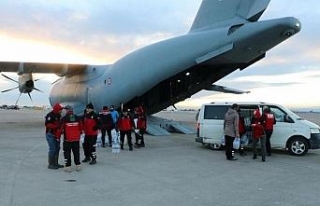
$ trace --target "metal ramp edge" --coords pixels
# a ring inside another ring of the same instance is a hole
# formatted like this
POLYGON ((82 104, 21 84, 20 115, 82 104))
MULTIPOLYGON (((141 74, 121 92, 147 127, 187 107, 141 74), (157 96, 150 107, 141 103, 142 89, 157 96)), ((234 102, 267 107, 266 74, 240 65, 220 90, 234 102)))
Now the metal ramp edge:
POLYGON ((150 124, 147 125, 147 130, 146 132, 151 135, 158 136, 171 135, 171 133, 169 133, 169 132, 158 125, 150 124))
POLYGON ((196 133, 195 129, 192 128, 186 125, 180 124, 170 124, 172 128, 178 132, 180 132, 186 134, 194 134, 196 133))

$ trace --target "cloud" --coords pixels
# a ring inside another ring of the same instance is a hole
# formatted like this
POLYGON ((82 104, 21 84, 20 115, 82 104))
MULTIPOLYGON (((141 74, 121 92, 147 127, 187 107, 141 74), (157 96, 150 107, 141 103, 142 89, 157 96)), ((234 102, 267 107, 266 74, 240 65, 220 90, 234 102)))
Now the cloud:
POLYGON ((1 31, 11 36, 18 38, 26 38, 32 40, 47 42, 54 44, 62 44, 68 47, 72 47, 83 51, 87 50, 87 55, 92 54, 101 57, 96 50, 107 54, 114 52, 122 56, 138 46, 129 43, 134 42, 142 36, 155 36, 162 33, 167 33, 166 36, 170 37, 187 32, 191 24, 189 16, 191 10, 194 17, 200 1, 188 1, 187 9, 176 9, 182 6, 180 2, 166 0, 156 3, 153 1, 141 0, 137 1, 131 0, 120 1, 110 0, 98 0, 93 3, 88 1, 83 0, 77 1, 77 4, 64 1, 43 1, 39 0, 30 2, 4 0, 0 14, 0 19, 1 31), (128 46, 118 48, 112 45, 108 39, 116 39, 113 37, 118 37, 118 41, 128 46))

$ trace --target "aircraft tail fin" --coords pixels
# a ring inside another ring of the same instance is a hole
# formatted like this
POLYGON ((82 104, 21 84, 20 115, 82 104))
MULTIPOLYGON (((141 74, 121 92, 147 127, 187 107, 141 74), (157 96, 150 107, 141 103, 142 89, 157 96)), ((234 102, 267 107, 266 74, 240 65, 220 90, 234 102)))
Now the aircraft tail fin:
POLYGON ((197 30, 205 30, 225 26, 231 26, 248 22, 254 22, 258 20, 261 16, 269 4, 270 0, 203 0, 197 14, 192 26, 190 32, 197 30))

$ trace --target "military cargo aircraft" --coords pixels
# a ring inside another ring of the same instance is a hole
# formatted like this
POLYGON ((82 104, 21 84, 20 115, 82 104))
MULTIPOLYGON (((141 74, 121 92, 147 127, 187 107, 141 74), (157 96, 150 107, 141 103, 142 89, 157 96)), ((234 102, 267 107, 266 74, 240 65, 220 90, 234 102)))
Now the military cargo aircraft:
POLYGON ((132 52, 121 58, 113 64, 105 65, 66 64, 36 62, 0 62, 0 72, 16 72, 19 77, 18 87, 21 93, 31 94, 32 90, 36 90, 32 74, 37 73, 53 73, 61 77, 52 87, 49 98, 51 105, 58 103, 72 105, 77 113, 81 113, 87 103, 91 102, 99 110, 105 105, 123 105, 129 109, 142 104, 147 114, 153 114, 179 102, 202 90, 215 90, 223 92, 229 92, 240 93, 236 90, 213 84, 218 80, 237 70, 243 70, 266 56, 267 51, 299 32, 301 28, 301 24, 299 20, 293 17, 288 17, 262 21, 258 21, 271 0, 203 0, 190 30, 187 34, 152 44, 132 52))

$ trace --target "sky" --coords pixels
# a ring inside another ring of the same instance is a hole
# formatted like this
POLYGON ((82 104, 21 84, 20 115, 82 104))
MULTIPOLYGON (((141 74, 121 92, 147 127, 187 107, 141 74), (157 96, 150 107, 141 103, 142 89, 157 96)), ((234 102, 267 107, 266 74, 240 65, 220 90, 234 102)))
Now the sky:
MULTIPOLYGON (((97 0, 93 1, 85 0, 70 1, 60 0, 0 0, 0 61, 28 61, 96 64, 110 64, 132 51, 162 40, 185 34, 189 31, 197 11, 202 0, 161 0, 156 1, 144 0, 97 0)), ((319 24, 320 14, 320 0, 271 0, 269 6, 262 16, 260 20, 265 20, 293 16, 299 19, 302 24, 302 30, 296 35, 267 52, 266 58, 254 64, 242 71, 237 71, 220 80, 216 84, 247 91, 251 93, 239 95, 205 91, 201 91, 185 101, 175 104, 179 108, 199 108, 202 104, 217 101, 262 101, 282 104, 291 108, 320 108, 320 95, 317 91, 320 86, 320 28, 319 24)), ((33 104, 27 95, 21 95, 18 105, 49 105, 48 97, 50 92, 51 85, 58 77, 54 75, 47 75, 35 74, 34 78, 39 80, 34 84, 44 92, 32 91, 33 104)), ((0 104, 14 104, 19 95, 19 91, 15 90, 7 93, 0 93, 0 104)), ((18 85, 0 76, 0 90, 10 89, 18 85)), ((4 73, 14 79, 19 79, 16 73, 4 73)))

